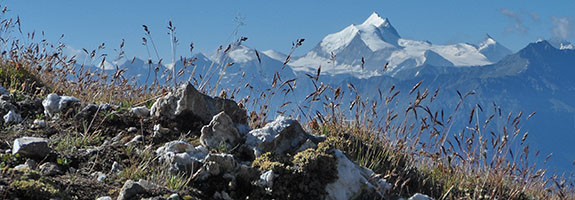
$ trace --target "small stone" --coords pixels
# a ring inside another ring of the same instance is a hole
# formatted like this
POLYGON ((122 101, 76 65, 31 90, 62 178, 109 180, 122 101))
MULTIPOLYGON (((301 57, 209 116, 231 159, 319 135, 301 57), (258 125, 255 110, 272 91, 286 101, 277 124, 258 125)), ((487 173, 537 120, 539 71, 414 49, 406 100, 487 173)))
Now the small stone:
POLYGON ((12 110, 10 110, 7 114, 3 116, 3 117, 5 124, 19 123, 23 120, 21 116, 19 114, 12 110))
POLYGON ((114 161, 114 164, 113 162, 112 167, 110 171, 111 174, 117 174, 122 173, 120 172, 124 169, 123 168, 118 162, 114 161))
POLYGON ((35 119, 37 120, 34 120, 33 124, 33 128, 40 129, 47 127, 47 124, 45 120, 39 119, 35 119))
POLYGON ((51 176, 63 174, 60 168, 57 164, 50 162, 48 162, 43 164, 39 167, 41 174, 47 176, 51 176))
POLYGON ((26 171, 24 170, 29 170, 30 168, 28 165, 24 164, 20 164, 16 166, 13 168, 16 170, 26 171))
POLYGON ((139 194, 145 193, 147 192, 146 189, 137 182, 131 181, 133 180, 129 180, 127 181, 126 181, 121 189, 120 193, 117 199, 120 200, 125 200, 130 199, 133 197, 134 197, 139 194))
POLYGON ((0 101, 0 110, 3 110, 4 112, 12 110, 16 110, 17 108, 17 107, 10 103, 9 100, 10 98, 8 96, 4 95, 0 97, 4 98, 1 100, 0 101), (7 99, 3 99, 6 97, 7 97, 7 99))
POLYGON ((156 196, 156 197, 143 198, 140 200, 167 200, 167 198, 160 196, 156 196))
POLYGON ((135 127, 129 127, 127 131, 129 133, 133 133, 137 131, 137 128, 135 127))
POLYGON ((153 183, 143 179, 139 179, 137 183, 141 186, 147 191, 149 191, 156 190, 160 188, 159 186, 153 183))
POLYGON ((5 87, 0 86, 0 95, 8 95, 11 93, 9 91, 4 88, 5 87))
POLYGON ((18 154, 22 156, 31 157, 43 158, 47 156, 49 154, 51 150, 48 145, 48 140, 43 138, 33 137, 23 137, 15 140, 13 145, 12 154, 18 154))
POLYGON ((124 133, 126 132, 119 132, 117 135, 112 138, 112 143, 115 143, 113 144, 120 142, 124 136, 124 133))
POLYGON ((274 174, 272 170, 271 170, 264 172, 260 177, 260 184, 266 187, 267 188, 272 188, 273 186, 273 181, 275 177, 277 177, 278 176, 274 174))
POLYGON ((143 106, 139 107, 135 107, 130 109, 131 113, 132 113, 138 117, 143 118, 150 116, 150 110, 146 107, 143 106))
POLYGON ((166 199, 171 200, 181 200, 182 199, 179 194, 175 193, 173 194, 172 194, 166 199))
POLYGON ((112 197, 108 196, 103 196, 105 197, 100 197, 95 200, 112 200, 112 197))
POLYGON ((213 199, 224 200, 232 200, 232 199, 226 191, 223 191, 219 192, 215 192, 213 196, 213 199))
POLYGON ((99 182, 103 182, 107 177, 107 175, 101 172, 96 172, 91 175, 97 178, 95 179, 99 182))
POLYGON ((126 146, 130 146, 138 143, 143 140, 143 136, 141 135, 138 135, 134 136, 135 137, 124 145, 126 146))
POLYGON ((153 128, 153 137, 160 137, 169 133, 170 131, 170 129, 162 127, 160 124, 155 124, 153 128))
POLYGON ((26 165, 31 169, 36 169, 36 168, 38 164, 37 162, 31 159, 27 159, 24 164, 26 165))
POLYGON ((156 150, 156 153, 159 154, 164 154, 168 152, 178 153, 182 153, 186 152, 193 151, 194 147, 194 146, 182 140, 178 140, 176 141, 172 141, 165 144, 161 147, 156 150))
POLYGON ((408 200, 432 200, 434 199, 426 195, 418 193, 416 193, 416 194, 409 198, 408 200))
POLYGON ((99 107, 100 111, 108 111, 113 109, 117 109, 118 107, 119 106, 115 106, 108 104, 101 104, 97 107, 99 107))

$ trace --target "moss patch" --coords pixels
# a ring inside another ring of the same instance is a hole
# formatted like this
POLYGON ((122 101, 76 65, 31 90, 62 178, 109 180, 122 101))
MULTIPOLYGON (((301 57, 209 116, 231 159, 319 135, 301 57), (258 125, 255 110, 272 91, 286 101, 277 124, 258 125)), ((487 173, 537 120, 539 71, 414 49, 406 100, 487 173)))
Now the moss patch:
POLYGON ((32 199, 47 199, 51 197, 57 197, 61 196, 61 192, 56 185, 47 180, 41 179, 36 180, 32 179, 26 179, 22 180, 16 180, 10 184, 10 188, 22 197, 32 199))
POLYGON ((258 168, 261 171, 266 171, 271 170, 278 171, 286 168, 290 158, 286 158, 278 154, 270 152, 266 152, 260 156, 255 159, 252 164, 253 166, 258 168))
POLYGON ((275 199, 322 199, 326 195, 325 190, 325 186, 337 179, 337 160, 325 143, 322 148, 314 149, 308 149, 299 153, 292 157, 283 156, 273 153, 264 153, 252 163, 262 171, 272 170, 277 176, 274 180, 272 188, 268 195, 275 199))

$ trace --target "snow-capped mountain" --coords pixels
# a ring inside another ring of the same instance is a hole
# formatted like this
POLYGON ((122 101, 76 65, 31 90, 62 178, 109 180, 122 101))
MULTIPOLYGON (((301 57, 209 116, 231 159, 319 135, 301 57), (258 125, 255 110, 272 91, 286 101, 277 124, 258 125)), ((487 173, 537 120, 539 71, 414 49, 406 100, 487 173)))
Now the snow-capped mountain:
POLYGON ((561 50, 566 49, 575 49, 575 45, 574 45, 568 41, 567 41, 563 39, 555 38, 553 38, 549 40, 546 40, 554 47, 561 50))
POLYGON ((360 40, 369 50, 374 51, 390 48, 394 48, 398 47, 397 41, 400 37, 394 27, 390 24, 388 19, 383 19, 375 12, 361 24, 357 25, 352 24, 339 32, 327 35, 321 42, 319 45, 322 53, 331 53, 338 54, 346 49, 352 42, 356 38, 360 40))
POLYGON ((401 38, 398 32, 391 24, 389 19, 383 18, 374 12, 361 24, 354 24, 350 25, 339 32, 327 35, 317 46, 303 56, 290 63, 295 71, 301 71, 310 72, 322 66, 326 73, 333 75, 353 72, 354 76, 365 78, 385 74, 393 76, 401 70, 427 65, 439 65, 460 67, 465 66, 478 66, 491 64, 510 54, 509 50, 490 37, 478 47, 470 44, 462 43, 450 45, 435 45, 427 41, 418 41, 401 38), (385 63, 389 63, 388 68, 384 71, 385 63))
POLYGON ((508 55, 512 54, 512 51, 502 45, 496 41, 489 35, 487 34, 484 41, 480 43, 479 48, 479 52, 483 54, 489 61, 494 63, 500 60, 504 57, 508 55))

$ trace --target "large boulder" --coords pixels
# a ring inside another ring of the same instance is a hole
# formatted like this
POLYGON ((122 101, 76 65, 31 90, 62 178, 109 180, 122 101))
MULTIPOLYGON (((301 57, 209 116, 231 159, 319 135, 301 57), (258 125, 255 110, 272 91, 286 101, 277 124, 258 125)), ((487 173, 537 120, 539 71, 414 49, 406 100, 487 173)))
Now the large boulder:
POLYGON ((391 187, 390 185, 386 183, 385 179, 375 179, 372 177, 377 177, 374 172, 366 168, 360 166, 349 160, 345 154, 339 150, 334 150, 334 154, 337 160, 338 179, 334 182, 331 183, 326 186, 326 190, 327 194, 326 199, 333 200, 362 199, 380 199, 383 193, 391 187))
POLYGON ((283 116, 279 116, 274 121, 267 124, 262 128, 253 130, 247 134, 246 143, 249 146, 254 150, 256 157, 266 152, 285 153, 293 153, 299 150, 301 151, 300 147, 305 144, 306 147, 313 147, 313 144, 317 144, 321 139, 306 133, 296 119, 287 118, 283 116))
POLYGON ((151 115, 155 117, 167 119, 175 119, 180 116, 186 116, 191 115, 199 118, 203 123, 209 123, 213 116, 223 111, 229 116, 230 116, 233 122, 237 124, 247 124, 247 114, 245 109, 240 107, 237 103, 231 100, 215 97, 213 98, 200 92, 193 87, 192 84, 186 83, 174 93, 171 93, 164 97, 159 98, 152 107, 151 111, 151 115))
POLYGON ((200 141, 202 145, 207 146, 205 147, 216 149, 225 147, 227 149, 231 149, 236 146, 237 146, 241 139, 240 135, 233 122, 231 118, 223 112, 218 113, 220 114, 215 115, 210 123, 202 128, 201 131, 200 141))
POLYGON ((51 150, 49 146, 48 145, 48 140, 43 138, 35 137, 23 137, 21 138, 15 139, 13 146, 12 153, 13 154, 18 154, 22 156, 36 158, 43 158, 47 156, 50 152, 51 150))

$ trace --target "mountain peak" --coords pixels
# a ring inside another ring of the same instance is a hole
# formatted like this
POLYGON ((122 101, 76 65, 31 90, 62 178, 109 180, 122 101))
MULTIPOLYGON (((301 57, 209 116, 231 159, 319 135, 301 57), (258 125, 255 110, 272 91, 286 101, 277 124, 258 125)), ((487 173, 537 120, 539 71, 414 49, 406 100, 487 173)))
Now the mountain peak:
POLYGON ((479 47, 479 51, 480 50, 487 48, 488 46, 497 44, 497 40, 496 42, 489 34, 486 34, 484 40, 480 43, 479 47))
POLYGON ((552 38, 546 41, 548 42, 554 47, 561 50, 570 49, 574 49, 574 47, 572 43, 566 40, 557 38, 552 38))
POLYGON ((364 24, 370 24, 377 27, 384 26, 386 27, 389 26, 389 20, 386 18, 382 18, 377 12, 373 12, 363 23, 364 24))
POLYGON ((494 63, 497 62, 506 56, 512 54, 512 51, 505 47, 499 43, 488 34, 487 35, 486 33, 484 41, 479 44, 479 48, 478 49, 489 61, 494 63))
POLYGON ((493 39, 487 32, 485 35, 485 39, 493 39))
POLYGON ((538 39, 535 43, 531 43, 521 50, 519 51, 534 50, 541 50, 558 49, 552 45, 549 41, 541 39, 538 39))

